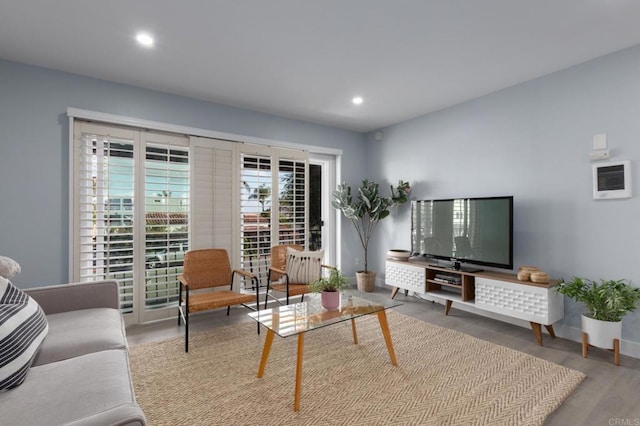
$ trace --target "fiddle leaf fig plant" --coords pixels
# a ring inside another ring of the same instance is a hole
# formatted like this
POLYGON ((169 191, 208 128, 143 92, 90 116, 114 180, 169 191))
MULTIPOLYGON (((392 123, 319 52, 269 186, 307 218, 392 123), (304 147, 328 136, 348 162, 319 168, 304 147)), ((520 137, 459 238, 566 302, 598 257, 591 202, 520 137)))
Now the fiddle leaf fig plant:
POLYGON ((359 188, 357 198, 353 199, 350 186, 345 183, 340 184, 333 193, 331 205, 341 211, 345 217, 349 219, 354 227, 364 251, 364 273, 368 272, 368 248, 369 242, 379 222, 390 214, 389 208, 408 201, 411 188, 408 182, 400 180, 397 187, 390 186, 390 196, 386 197, 380 196, 379 185, 365 178, 359 188))

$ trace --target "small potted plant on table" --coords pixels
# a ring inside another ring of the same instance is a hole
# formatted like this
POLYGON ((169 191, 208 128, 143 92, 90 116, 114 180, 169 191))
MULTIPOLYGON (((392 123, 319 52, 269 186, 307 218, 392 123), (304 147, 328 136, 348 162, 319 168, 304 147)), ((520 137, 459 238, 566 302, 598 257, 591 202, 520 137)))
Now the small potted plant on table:
POLYGON ((626 314, 635 310, 640 300, 640 288, 635 287, 625 280, 600 280, 600 283, 584 278, 574 277, 568 282, 561 281, 555 288, 558 292, 586 305, 588 312, 582 315, 582 355, 586 358, 589 345, 614 350, 616 365, 619 365, 619 342, 621 338, 622 320, 626 314))
POLYGON ((309 285, 312 292, 321 293, 321 303, 324 308, 330 310, 338 308, 340 301, 340 290, 350 287, 350 282, 349 278, 341 274, 338 269, 333 268, 328 271, 330 271, 329 276, 324 276, 309 285))

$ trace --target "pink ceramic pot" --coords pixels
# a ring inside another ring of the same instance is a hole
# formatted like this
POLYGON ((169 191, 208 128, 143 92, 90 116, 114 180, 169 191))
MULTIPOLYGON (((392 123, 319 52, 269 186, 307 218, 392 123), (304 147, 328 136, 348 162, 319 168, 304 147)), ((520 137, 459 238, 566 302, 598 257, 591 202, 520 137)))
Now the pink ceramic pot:
POLYGON ((321 291, 321 303, 324 308, 328 310, 338 309, 340 302, 340 291, 321 291))

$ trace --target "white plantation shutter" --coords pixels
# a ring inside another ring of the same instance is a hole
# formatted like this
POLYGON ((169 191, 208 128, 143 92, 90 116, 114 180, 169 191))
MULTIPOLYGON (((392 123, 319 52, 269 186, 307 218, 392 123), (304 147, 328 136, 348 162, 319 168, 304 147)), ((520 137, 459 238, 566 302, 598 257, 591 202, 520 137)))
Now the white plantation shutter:
POLYGON ((134 235, 133 231, 135 210, 134 201, 134 183, 137 132, 125 128, 100 126, 88 123, 76 122, 74 132, 74 169, 77 173, 73 176, 74 212, 74 230, 75 240, 73 256, 74 261, 73 276, 74 281, 93 281, 107 279, 118 279, 120 288, 120 302, 123 313, 133 313, 134 294, 133 253, 134 235))
POLYGON ((189 247, 190 177, 190 160, 189 143, 187 137, 149 132, 141 132, 141 141, 144 148, 144 175, 143 179, 144 197, 141 201, 144 208, 144 218, 138 222, 145 224, 137 230, 142 233, 140 240, 144 242, 144 288, 140 288, 144 302, 143 319, 147 320, 162 318, 163 314, 147 312, 171 307, 177 303, 179 286, 178 277, 182 272, 184 256, 189 247))
MULTIPOLYGON (((233 267, 254 271, 264 286, 271 245, 286 243, 305 245, 308 228, 307 217, 308 155, 303 151, 152 131, 115 125, 90 123, 74 120, 72 179, 71 277, 75 282, 114 279, 119 282, 121 308, 128 324, 175 316, 178 292, 178 277, 181 272, 185 252, 190 249, 223 248, 228 251, 233 267)), ((252 281, 243 280, 241 289, 251 290, 252 281)))
POLYGON ((271 151, 270 147, 243 144, 241 148, 240 161, 240 211, 241 215, 240 224, 240 264, 242 268, 257 275, 262 286, 266 286, 266 278, 268 269, 270 248, 272 244, 272 225, 271 212, 273 200, 273 180, 271 151))
POLYGON ((270 257, 270 249, 272 245, 287 244, 298 244, 306 247, 308 224, 307 212, 308 152, 298 150, 282 149, 244 144, 241 148, 240 159, 241 191, 241 266, 259 276, 261 285, 265 287, 270 257))
POLYGON ((212 248, 223 248, 227 250, 234 265, 237 258, 233 236, 237 221, 237 211, 235 207, 237 198, 234 184, 237 144, 232 142, 195 137, 191 137, 191 142, 194 154, 192 177, 194 184, 192 211, 192 245, 193 249, 212 248))
POLYGON ((278 244, 297 244, 305 247, 307 241, 308 219, 308 204, 307 195, 309 162, 307 152, 301 151, 278 149, 277 153, 279 158, 278 165, 278 182, 279 198, 278 209, 279 213, 278 228, 278 244))

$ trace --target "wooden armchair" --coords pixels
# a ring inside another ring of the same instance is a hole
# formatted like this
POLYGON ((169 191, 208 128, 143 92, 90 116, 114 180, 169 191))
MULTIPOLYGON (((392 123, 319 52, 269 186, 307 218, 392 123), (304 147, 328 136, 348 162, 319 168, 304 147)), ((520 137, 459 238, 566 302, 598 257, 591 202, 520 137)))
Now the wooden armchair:
MULTIPOLYGON (((183 272, 179 279, 180 284, 178 306, 178 326, 183 318, 185 325, 185 352, 188 352, 189 317, 190 313, 220 308, 226 306, 228 316, 232 305, 242 305, 253 310, 248 304, 255 301, 256 305, 255 311, 259 309, 258 281, 254 274, 238 269, 232 271, 227 251, 223 249, 203 249, 201 250, 190 250, 185 254, 183 272), (255 296, 251 294, 243 294, 232 290, 236 273, 251 280, 256 292, 255 296), (220 289, 227 286, 229 289, 220 289), (199 292, 192 293, 195 289, 199 292)), ((260 330, 258 325, 258 335, 260 330)))
POLYGON ((310 291, 308 284, 320 278, 322 268, 332 268, 321 263, 324 252, 321 250, 314 252, 303 252, 303 247, 299 245, 288 244, 284 245, 279 245, 271 247, 270 264, 267 277, 267 288, 265 300, 265 307, 266 309, 269 297, 278 300, 269 290, 274 290, 286 294, 286 304, 289 304, 289 297, 294 296, 301 295, 301 302, 304 298, 304 295, 310 291), (291 264, 302 261, 302 266, 291 264), (300 253, 296 256, 291 253, 295 251, 300 253))

